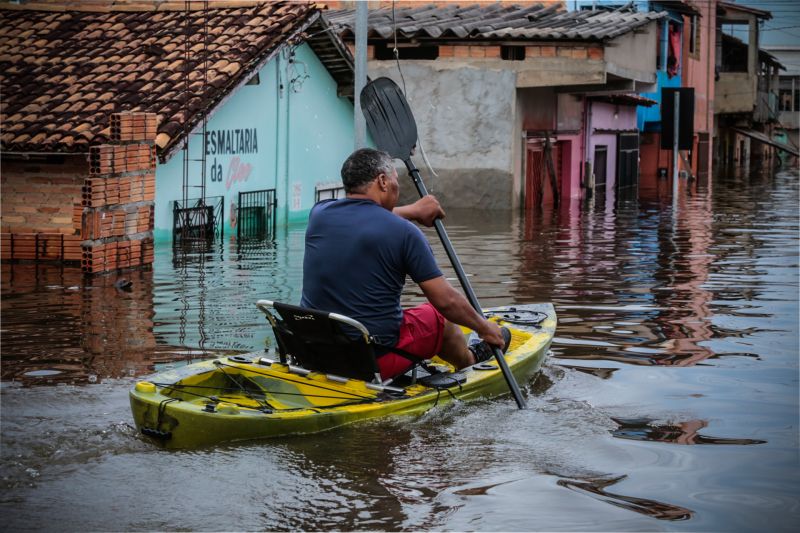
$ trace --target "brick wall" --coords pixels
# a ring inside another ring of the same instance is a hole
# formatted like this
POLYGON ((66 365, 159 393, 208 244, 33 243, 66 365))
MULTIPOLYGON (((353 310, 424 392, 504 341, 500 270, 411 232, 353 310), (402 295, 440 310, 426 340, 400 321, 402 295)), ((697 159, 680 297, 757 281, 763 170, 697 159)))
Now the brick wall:
MULTIPOLYGON (((558 45, 535 45, 525 46, 525 58, 556 57, 564 57, 577 59, 604 60, 604 50, 602 45, 576 45, 572 44, 558 45)), ((474 58, 501 59, 501 47, 497 45, 465 45, 439 45, 439 59, 462 58, 474 58)), ((367 59, 375 59, 375 50, 373 45, 368 45, 367 50, 367 59)), ((353 42, 346 44, 352 53, 356 53, 353 42)), ((400 54, 402 59, 402 48, 400 54)))
POLYGON ((2 217, 0 221, 0 259, 5 260, 63 261, 80 263, 85 273, 94 273, 149 264, 153 261, 153 211, 155 188, 155 155, 156 115, 144 113, 118 113, 111 116, 111 143, 90 148, 89 160, 84 156, 49 157, 39 164, 29 161, 3 161, 2 186, 2 217))
POLYGON ((448 58, 452 57, 459 58, 480 58, 501 59, 501 46, 462 45, 439 45, 439 58, 448 58))
POLYGON ((53 260, 81 261, 80 208, 81 190, 85 177, 88 173, 88 165, 84 156, 51 157, 25 160, 3 160, 2 165, 2 177, 0 183, 2 190, 0 225, 0 256, 1 260, 15 259, 48 261, 53 260))
POLYGON ((88 171, 88 165, 83 156, 70 156, 39 161, 3 161, 0 182, 2 192, 0 225, 2 232, 25 233, 60 233, 72 235, 80 228, 73 225, 74 206, 80 207, 81 188, 88 171))

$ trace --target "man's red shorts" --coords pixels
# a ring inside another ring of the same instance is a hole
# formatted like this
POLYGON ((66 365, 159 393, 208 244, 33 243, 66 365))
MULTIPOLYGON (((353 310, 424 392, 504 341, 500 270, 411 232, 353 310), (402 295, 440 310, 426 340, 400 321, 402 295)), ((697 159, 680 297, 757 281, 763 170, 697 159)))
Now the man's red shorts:
MULTIPOLYGON (((395 347, 411 354, 427 359, 439 353, 442 348, 445 319, 429 302, 414 308, 404 310, 400 329, 398 342, 395 347)), ((388 379, 406 372, 413 364, 409 359, 395 353, 389 352, 376 359, 383 379, 388 379)))

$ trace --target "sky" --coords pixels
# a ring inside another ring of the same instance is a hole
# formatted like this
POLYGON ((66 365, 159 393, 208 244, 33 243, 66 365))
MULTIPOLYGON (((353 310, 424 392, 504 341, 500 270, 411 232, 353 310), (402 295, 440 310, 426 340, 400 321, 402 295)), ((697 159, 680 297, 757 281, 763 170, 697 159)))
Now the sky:
MULTIPOLYGON (((773 19, 761 23, 761 46, 795 46, 800 47, 800 0, 725 0, 730 2, 754 8, 772 12, 773 19)), ((722 30, 747 42, 747 31, 746 26, 726 26, 722 30)), ((625 4, 627 0, 593 0, 598 5, 606 4, 615 5, 625 4)), ((591 2, 588 0, 577 2, 573 0, 567 0, 567 9, 574 9, 576 3, 585 4, 591 2)), ((691 0, 696 4, 702 4, 710 0, 691 0)), ((670 0, 662 0, 666 4, 670 0)))
MULTIPOLYGON (((761 47, 778 46, 793 46, 800 47, 800 0, 736 0, 734 3, 771 12, 773 18, 762 23, 760 42, 761 47)), ((738 37, 742 36, 738 33, 734 33, 738 37)))

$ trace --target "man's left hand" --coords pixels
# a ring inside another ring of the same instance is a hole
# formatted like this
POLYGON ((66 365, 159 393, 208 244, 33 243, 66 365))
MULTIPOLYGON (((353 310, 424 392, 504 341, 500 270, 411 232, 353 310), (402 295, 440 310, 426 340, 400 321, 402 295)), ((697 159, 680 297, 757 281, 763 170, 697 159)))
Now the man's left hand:
POLYGON ((445 218, 445 212, 434 195, 426 195, 410 205, 395 208, 394 213, 408 220, 414 221, 428 227, 432 227, 437 218, 445 218))

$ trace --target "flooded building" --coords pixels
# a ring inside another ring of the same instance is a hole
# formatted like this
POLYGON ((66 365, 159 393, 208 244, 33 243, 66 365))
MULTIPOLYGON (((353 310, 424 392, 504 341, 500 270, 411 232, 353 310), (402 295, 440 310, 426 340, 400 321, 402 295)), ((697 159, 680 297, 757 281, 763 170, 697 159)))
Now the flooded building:
POLYGON ((774 56, 759 48, 759 22, 773 18, 769 12, 726 2, 719 2, 717 10, 717 41, 716 58, 715 114, 718 141, 715 147, 715 160, 722 166, 734 165, 747 167, 752 164, 771 165, 774 150, 770 145, 773 127, 778 119, 778 76, 782 65, 774 56), (744 26, 746 30, 742 40, 730 33, 735 29, 744 26))
POLYGON ((639 131, 637 127, 637 109, 648 108, 656 105, 656 101, 632 94, 613 94, 590 96, 587 100, 587 129, 589 133, 588 155, 591 159, 593 171, 587 189, 593 191, 595 196, 600 200, 612 201, 616 193, 628 189, 633 189, 638 185, 640 169, 639 131))
POLYGON ((3 85, 2 116, 2 259, 78 261, 88 273, 152 263, 153 242, 259 235, 278 224, 304 219, 317 197, 339 187, 338 168, 353 148, 352 57, 313 4, 237 2, 235 7, 223 2, 164 3, 155 1, 132 4, 3 4, 0 10, 0 81, 3 85))
POLYGON ((656 57, 656 84, 651 90, 641 93, 642 97, 655 101, 657 105, 638 107, 637 125, 640 133, 641 178, 650 181, 658 178, 672 175, 672 150, 662 149, 662 97, 664 89, 690 88, 693 93, 693 130, 692 149, 684 152, 679 162, 679 169, 693 176, 707 177, 711 170, 711 149, 713 136, 714 64, 712 60, 715 47, 716 22, 716 0, 704 2, 678 1, 638 1, 630 3, 601 3, 578 0, 571 7, 581 10, 659 12, 665 15, 657 22, 656 57))
MULTIPOLYGON (((368 64, 370 77, 389 76, 403 87, 416 116, 423 151, 437 173, 428 183, 446 206, 507 209, 582 198, 590 185, 595 154, 591 138, 596 133, 588 129, 589 96, 633 94, 650 90, 655 86, 657 23, 664 15, 660 13, 622 12, 568 12, 561 3, 513 5, 500 3, 491 5, 419 4, 369 9, 368 64)), ((614 129, 615 142, 605 146, 614 155, 603 160, 606 186, 614 190, 618 174, 616 135, 627 131, 614 129)), ((352 8, 330 12, 331 23, 341 27, 342 37, 351 44, 354 39, 352 8)), ((619 104, 618 117, 627 114, 621 108, 639 103, 630 99, 619 104)), ((337 6, 352 7, 346 2, 336 2, 337 6)))
POLYGON ((713 134, 713 119, 714 77, 712 55, 715 45, 715 0, 700 4, 689 2, 641 2, 638 7, 667 13, 659 24, 657 50, 657 90, 642 95, 656 100, 659 105, 639 110, 639 126, 642 132, 642 145, 642 176, 648 179, 673 175, 671 150, 662 149, 662 97, 664 89, 689 88, 693 91, 693 129, 692 149, 683 154, 679 162, 679 169, 695 176, 707 177, 711 170, 711 150, 713 134))
MULTIPOLYGON (((797 149, 800 144, 800 46, 771 46, 763 48, 785 66, 785 71, 779 71, 778 90, 778 120, 773 135, 775 139, 797 149)), ((779 155, 784 163, 788 163, 791 155, 782 150, 779 155)))

